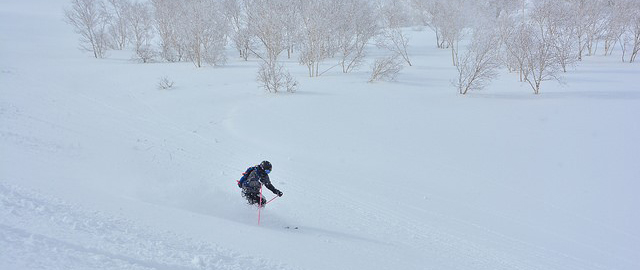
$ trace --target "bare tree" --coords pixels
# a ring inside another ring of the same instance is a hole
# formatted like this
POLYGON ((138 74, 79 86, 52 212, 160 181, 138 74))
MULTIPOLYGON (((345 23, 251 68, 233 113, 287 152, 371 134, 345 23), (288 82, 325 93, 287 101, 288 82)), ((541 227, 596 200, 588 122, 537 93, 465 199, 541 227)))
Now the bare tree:
POLYGON ((376 44, 379 48, 383 48, 388 50, 395 54, 401 56, 404 61, 410 66, 412 66, 409 56, 408 51, 409 43, 409 39, 403 31, 399 28, 388 28, 383 30, 381 35, 377 38, 376 44))
POLYGON ((80 34, 80 48, 83 50, 92 52, 95 58, 104 58, 108 46, 106 29, 108 25, 108 18, 104 8, 104 3, 100 0, 71 0, 71 5, 70 9, 65 9, 65 13, 66 21, 74 27, 76 33, 80 34))
POLYGON ((473 90, 481 90, 493 79, 498 75, 497 70, 500 66, 500 62, 498 56, 498 52, 495 48, 499 43, 499 38, 498 34, 478 29, 474 33, 471 44, 468 47, 466 52, 461 58, 457 66, 458 75, 458 79, 454 84, 457 88, 459 93, 464 95, 473 90))
POLYGON ((516 22, 512 14, 501 14, 496 21, 496 30, 498 33, 500 40, 500 45, 495 48, 504 50, 501 54, 502 60, 510 72, 518 71, 520 75, 520 81, 523 81, 522 73, 524 61, 523 53, 520 52, 522 47, 520 42, 522 35, 520 30, 522 29, 516 22))
MULTIPOLYGON (((467 16, 466 11, 468 10, 467 1, 461 0, 454 0, 450 1, 446 1, 443 7, 441 16, 443 16, 441 29, 443 38, 451 49, 452 62, 455 67, 458 63, 458 54, 459 40, 463 37, 467 22, 467 16)), ((478 18, 482 18, 480 15, 478 18)))
POLYGON ((264 50, 261 52, 254 50, 251 51, 262 60, 257 79, 263 88, 269 92, 277 93, 284 89, 289 92, 295 92, 297 86, 297 82, 283 66, 277 62, 281 53, 287 49, 288 44, 286 40, 286 17, 291 14, 293 8, 289 0, 247 0, 247 12, 248 28, 262 46, 264 50))
MULTIPOLYGON (((437 47, 442 49, 447 48, 451 49, 452 60, 453 66, 457 65, 458 51, 458 45, 460 40, 463 36, 472 16, 474 23, 477 23, 486 20, 486 16, 487 11, 478 8, 481 4, 474 1, 464 0, 412 0, 412 6, 423 24, 427 25, 435 32, 437 47)), ((490 7, 497 10, 501 11, 502 6, 490 7)), ((490 4, 484 3, 488 6, 490 4)))
POLYGON ((376 21, 374 7, 366 0, 347 0, 340 3, 344 6, 338 10, 338 24, 334 35, 337 42, 338 52, 340 59, 340 64, 344 73, 350 72, 359 66, 362 62, 365 55, 365 47, 373 37, 374 37, 380 32, 376 21))
POLYGON ((284 19, 284 40, 286 47, 287 54, 287 58, 290 60, 299 42, 302 30, 302 25, 300 22, 301 20, 300 9, 295 7, 299 4, 300 0, 288 0, 289 6, 287 10, 287 14, 284 19))
POLYGON ((531 35, 533 34, 532 28, 523 16, 519 21, 511 16, 505 16, 500 18, 498 27, 504 51, 503 60, 510 71, 517 71, 519 76, 519 81, 524 82, 527 75, 527 64, 529 51, 533 45, 533 40, 531 35))
POLYGON ((399 28, 409 26, 410 21, 410 17, 407 16, 409 7, 407 1, 403 0, 382 0, 378 2, 378 8, 380 15, 380 19, 383 27, 392 28, 399 28))
POLYGON ((473 19, 474 23, 485 20, 488 18, 497 18, 505 13, 510 13, 514 8, 514 3, 520 0, 497 0, 481 1, 459 0, 411 0, 411 5, 420 22, 433 30, 436 35, 436 44, 438 48, 450 48, 452 51, 452 59, 455 66, 456 62, 457 48, 458 41, 462 38, 465 28, 469 25, 469 21, 473 19))
POLYGON ((251 53, 252 52, 257 50, 257 42, 252 32, 249 28, 249 23, 247 11, 249 2, 245 0, 224 0, 223 5, 226 16, 231 26, 231 32, 230 37, 241 58, 247 61, 251 53))
POLYGON ((299 59, 300 63, 306 65, 308 69, 310 77, 316 77, 321 75, 319 68, 320 63, 334 54, 336 45, 332 40, 337 23, 335 19, 336 10, 339 5, 337 0, 302 0, 299 13, 302 21, 299 44, 300 48, 300 54, 299 59))
POLYGON ((391 0, 390 2, 381 4, 379 8, 380 10, 383 27, 383 29, 377 39, 376 42, 377 47, 386 49, 402 57, 409 66, 412 66, 409 56, 408 51, 409 37, 403 31, 401 27, 406 23, 405 8, 398 0, 391 0))
POLYGON ((575 65, 578 60, 576 36, 577 32, 570 24, 562 24, 559 28, 554 41, 554 49, 556 52, 557 59, 562 67, 563 72, 567 72, 567 68, 575 65))
POLYGON ((131 3, 128 21, 135 53, 137 58, 146 63, 150 61, 155 57, 156 53, 150 44, 153 37, 153 22, 151 8, 148 2, 137 2, 132 4, 131 3))
POLYGON ((552 79, 557 79, 557 66, 553 64, 553 49, 551 44, 545 40, 545 37, 536 32, 532 25, 525 25, 525 33, 530 33, 530 35, 526 36, 527 42, 527 46, 524 47, 524 62, 523 69, 524 79, 531 87, 534 93, 539 95, 541 83, 544 81, 552 79))
POLYGON ((627 32, 630 37, 629 40, 632 42, 633 46, 631 53, 629 62, 632 63, 634 62, 637 56, 640 51, 640 7, 636 5, 632 7, 632 14, 630 26, 628 32, 627 32))
POLYGON ((606 38, 615 40, 612 44, 618 43, 622 52, 622 61, 625 62, 630 52, 629 62, 633 62, 638 51, 638 40, 640 37, 640 29, 638 29, 640 22, 640 15, 637 14, 640 12, 639 2, 636 0, 618 0, 616 1, 611 1, 609 8, 609 15, 607 19, 606 38))
POLYGON ((604 39, 604 56, 610 55, 613 51, 617 43, 626 29, 626 24, 625 20, 620 18, 620 14, 619 6, 617 2, 612 2, 612 5, 607 8, 605 12, 605 20, 603 32, 601 38, 604 39))
POLYGON ((535 94, 539 94, 541 83, 548 80, 561 80, 559 75, 561 68, 560 61, 558 61, 557 52, 554 47, 556 43, 555 38, 556 25, 553 19, 553 10, 557 8, 555 0, 541 0, 535 3, 531 16, 531 23, 524 26, 524 33, 528 33, 526 36, 528 40, 524 52, 525 52, 524 79, 532 88, 535 94))
POLYGON ((182 61, 186 52, 186 48, 180 43, 180 17, 175 15, 182 9, 182 5, 180 1, 166 0, 151 0, 153 8, 154 25, 160 39, 161 54, 162 58, 170 62, 182 61))
POLYGON ((581 60, 586 51, 588 56, 594 54, 597 47, 598 38, 602 35, 606 20, 604 19, 605 11, 604 6, 607 0, 567 0, 569 7, 568 11, 572 12, 573 23, 575 28, 578 48, 578 58, 581 60))
POLYGON ((183 2, 183 9, 181 10, 179 23, 181 31, 180 36, 180 42, 187 48, 187 52, 186 56, 193 62, 196 67, 202 67, 204 63, 212 65, 218 65, 226 63, 226 57, 224 50, 227 40, 227 23, 218 3, 214 0, 188 0, 183 2))
POLYGON ((576 32, 572 20, 572 14, 568 11, 568 7, 564 2, 558 1, 540 0, 534 3, 531 13, 531 19, 540 29, 544 35, 546 42, 550 42, 552 46, 555 60, 562 68, 563 72, 567 72, 567 67, 573 65, 578 59, 576 52, 576 41, 575 43, 576 32))
POLYGON ((247 0, 247 13, 249 25, 248 27, 251 32, 257 39, 262 46, 264 50, 263 52, 253 51, 257 56, 267 62, 275 62, 281 53, 286 49, 285 34, 285 12, 289 7, 285 0, 247 0))
POLYGON ((109 40, 110 47, 113 49, 120 50, 124 49, 128 42, 129 34, 130 36, 128 19, 130 11, 131 6, 131 2, 128 0, 107 0, 105 5, 107 13, 109 14, 109 24, 108 28, 109 40))
POLYGON ((422 24, 426 26, 433 30, 436 36, 436 42, 437 48, 445 48, 445 42, 442 36, 442 28, 444 19, 442 15, 443 5, 444 2, 441 0, 412 0, 411 5, 414 11, 417 12, 417 15, 422 24))
POLYGON ((476 1, 479 5, 480 9, 476 10, 476 12, 485 13, 489 17, 494 18, 498 18, 503 15, 510 14, 517 10, 521 8, 523 3, 522 0, 487 0, 483 1, 476 1))

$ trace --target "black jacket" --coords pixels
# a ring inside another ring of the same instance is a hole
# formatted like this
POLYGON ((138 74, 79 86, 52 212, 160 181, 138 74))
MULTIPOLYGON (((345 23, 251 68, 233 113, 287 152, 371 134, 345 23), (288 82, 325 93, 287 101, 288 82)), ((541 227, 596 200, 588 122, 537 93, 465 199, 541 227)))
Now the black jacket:
POLYGON ((247 169, 243 177, 240 181, 242 187, 245 193, 259 193, 261 185, 263 184, 271 191, 275 194, 278 194, 279 191, 273 186, 267 173, 259 166, 255 166, 247 169))

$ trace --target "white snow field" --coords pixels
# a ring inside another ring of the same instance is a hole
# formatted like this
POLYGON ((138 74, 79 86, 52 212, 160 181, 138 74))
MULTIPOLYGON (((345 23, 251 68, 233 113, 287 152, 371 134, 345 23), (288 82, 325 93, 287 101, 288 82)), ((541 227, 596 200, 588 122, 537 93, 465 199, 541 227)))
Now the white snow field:
MULTIPOLYGON (((619 57, 590 56, 564 75, 566 84, 544 81, 540 96, 506 70, 484 90, 461 97, 450 84, 456 73, 447 50, 435 49, 433 32, 407 30, 411 36, 410 53, 414 67, 406 66, 395 82, 367 83, 369 66, 347 75, 336 68, 317 78, 308 78, 306 68, 293 59, 282 59, 300 84, 297 94, 266 94, 255 81, 259 62, 238 60, 230 47, 226 66, 197 68, 191 63, 138 63, 131 60, 131 51, 111 51, 107 59, 97 59, 77 49, 78 37, 63 20, 64 0, 12 0, 0 2, 0 269, 508 269, 573 269, 640 270, 640 119, 640 64, 622 63, 619 57), (270 179, 284 194, 261 211, 261 225, 257 225, 257 208, 246 205, 236 184, 243 170, 266 159, 275 165, 270 179), (165 75, 176 83, 170 90, 157 90, 157 82, 165 75)), ((372 46, 370 60, 385 53, 372 46)))

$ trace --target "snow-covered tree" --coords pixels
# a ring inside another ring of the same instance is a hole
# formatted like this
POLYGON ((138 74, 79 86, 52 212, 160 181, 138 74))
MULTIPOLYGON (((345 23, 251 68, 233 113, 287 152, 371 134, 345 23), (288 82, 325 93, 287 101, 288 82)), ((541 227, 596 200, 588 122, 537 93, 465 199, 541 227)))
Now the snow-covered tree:
POLYGON ((65 9, 65 17, 67 22, 73 26, 76 33, 80 34, 80 48, 83 50, 92 52, 95 58, 104 58, 107 50, 108 42, 108 35, 106 30, 108 26, 108 15, 105 11, 104 1, 99 0, 71 0, 71 6, 69 9, 65 9))

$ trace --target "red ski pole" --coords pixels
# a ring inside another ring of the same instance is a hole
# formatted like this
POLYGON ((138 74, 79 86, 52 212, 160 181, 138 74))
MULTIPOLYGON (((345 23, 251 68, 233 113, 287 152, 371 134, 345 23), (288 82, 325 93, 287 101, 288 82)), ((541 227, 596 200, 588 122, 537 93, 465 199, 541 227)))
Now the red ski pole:
POLYGON ((259 202, 258 219, 258 225, 260 225, 260 215, 262 207, 262 186, 261 184, 259 197, 258 200, 259 198, 259 202))
POLYGON ((277 196, 273 196, 275 197, 269 200, 269 201, 265 203, 265 205, 269 203, 279 197, 280 196, 275 195, 277 196))

